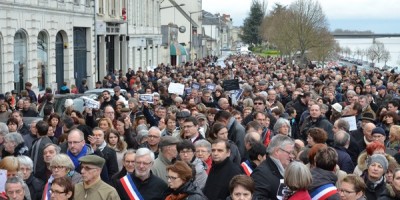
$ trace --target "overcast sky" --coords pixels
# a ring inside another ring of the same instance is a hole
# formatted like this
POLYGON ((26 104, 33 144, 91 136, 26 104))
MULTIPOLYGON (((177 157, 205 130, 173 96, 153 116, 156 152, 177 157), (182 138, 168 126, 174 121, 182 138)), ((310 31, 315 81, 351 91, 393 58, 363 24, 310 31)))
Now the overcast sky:
MULTIPOLYGON (((330 30, 334 30, 338 28, 354 30, 370 30, 376 33, 400 33, 400 0, 319 0, 328 21, 330 30)), ((203 10, 213 13, 219 13, 230 14, 233 20, 234 26, 242 26, 244 18, 248 17, 252 0, 202 0, 203 4, 203 10)), ((271 10, 277 2, 283 5, 289 5, 296 0, 266 0, 267 4, 267 13, 271 10)))

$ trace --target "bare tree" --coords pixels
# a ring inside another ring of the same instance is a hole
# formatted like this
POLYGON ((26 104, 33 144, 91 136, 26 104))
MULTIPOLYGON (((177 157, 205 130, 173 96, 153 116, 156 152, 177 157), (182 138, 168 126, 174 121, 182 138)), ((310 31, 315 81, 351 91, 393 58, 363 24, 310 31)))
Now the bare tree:
POLYGON ((373 63, 374 60, 378 60, 376 61, 379 62, 383 59, 383 55, 386 50, 384 44, 381 42, 377 41, 368 48, 368 53, 367 53, 369 58, 370 58, 373 63))
POLYGON ((386 64, 391 58, 390 52, 386 50, 384 50, 382 54, 381 60, 382 59, 384 62, 386 67, 386 64))

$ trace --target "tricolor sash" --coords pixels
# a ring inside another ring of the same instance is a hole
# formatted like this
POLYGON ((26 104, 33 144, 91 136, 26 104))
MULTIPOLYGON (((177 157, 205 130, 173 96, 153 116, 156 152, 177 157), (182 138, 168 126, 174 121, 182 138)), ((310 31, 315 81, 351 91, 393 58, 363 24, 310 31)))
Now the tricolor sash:
POLYGON ((130 175, 128 173, 127 175, 121 178, 120 181, 125 191, 131 200, 144 200, 144 199, 138 190, 133 181, 130 175))
POLYGON ((50 190, 51 186, 51 183, 49 182, 48 181, 45 185, 45 186, 42 196, 42 200, 50 200, 51 198, 50 190))
POLYGON ((322 200, 326 199, 331 196, 337 193, 337 188, 332 184, 326 184, 319 187, 310 194, 312 200, 322 200))
POLYGON ((245 173, 246 173, 247 176, 250 176, 252 174, 253 170, 250 165, 249 161, 247 159, 246 161, 241 163, 241 167, 243 168, 245 173))

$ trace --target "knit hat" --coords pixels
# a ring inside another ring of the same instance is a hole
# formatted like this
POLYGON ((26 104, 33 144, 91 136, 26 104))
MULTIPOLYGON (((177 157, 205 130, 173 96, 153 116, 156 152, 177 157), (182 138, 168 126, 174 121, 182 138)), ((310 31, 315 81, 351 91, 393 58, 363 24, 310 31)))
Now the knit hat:
POLYGON ((383 167, 384 171, 385 174, 388 168, 388 161, 384 155, 379 154, 375 154, 371 156, 368 160, 367 164, 368 168, 372 163, 378 163, 383 167))
POLYGON ((381 128, 381 127, 377 127, 373 129, 371 133, 371 135, 378 134, 382 134, 380 135, 386 136, 386 134, 384 130, 384 129, 381 128))

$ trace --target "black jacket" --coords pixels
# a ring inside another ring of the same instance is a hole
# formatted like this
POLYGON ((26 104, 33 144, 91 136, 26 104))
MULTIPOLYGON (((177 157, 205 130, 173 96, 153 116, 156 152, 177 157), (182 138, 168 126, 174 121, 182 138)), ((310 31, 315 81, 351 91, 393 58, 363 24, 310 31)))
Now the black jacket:
POLYGON ((39 138, 34 141, 30 154, 33 161, 34 170, 33 172, 34 176, 40 179, 45 182, 47 181, 46 172, 46 165, 44 161, 43 154, 43 150, 45 145, 49 143, 52 143, 52 141, 48 136, 44 136, 44 137, 39 138), (36 154, 37 151, 37 156, 36 154))
POLYGON ((45 184, 43 181, 33 176, 33 174, 30 175, 30 176, 25 182, 27 185, 29 189, 31 198, 33 200, 40 200, 42 199, 42 195, 45 184))
MULTIPOLYGON (((312 183, 310 187, 309 188, 309 192, 310 194, 317 190, 320 187, 327 184, 331 184, 335 185, 337 181, 337 176, 333 173, 335 172, 325 170, 320 168, 313 168, 312 170, 311 168, 312 179, 312 183)), ((340 198, 339 194, 337 193, 327 198, 327 200, 339 200, 340 198)))
POLYGON ((280 173, 277 166, 276 165, 272 159, 268 156, 253 172, 251 175, 255 183, 255 191, 253 196, 258 199, 277 199, 278 188, 279 188, 280 183, 280 179, 283 179, 283 177, 280 173))
POLYGON ((230 195, 229 188, 229 183, 230 181, 235 175, 242 174, 242 171, 240 166, 232 162, 230 158, 229 157, 222 161, 223 162, 217 164, 213 162, 212 166, 207 179, 205 186, 203 190, 204 194, 211 200, 224 200, 230 195))
POLYGON ((2 157, 11 156, 18 157, 16 156, 24 155, 29 157, 29 150, 27 146, 25 146, 25 143, 20 143, 22 144, 17 145, 14 150, 14 153, 12 154, 6 151, 5 152, 5 147, 2 151, 2 157))
POLYGON ((170 188, 170 195, 187 194, 189 195, 184 199, 187 200, 208 200, 208 199, 203 193, 200 189, 201 188, 196 187, 192 181, 189 181, 182 185, 181 187, 176 190, 171 190, 170 188))
POLYGON ((365 195, 367 200, 371 200, 380 199, 381 196, 387 196, 384 194, 388 194, 389 193, 388 190, 390 186, 390 185, 387 184, 384 178, 375 186, 374 186, 375 184, 368 179, 368 174, 366 169, 361 177, 363 178, 366 185, 365 195))
MULTIPOLYGON (((245 158, 245 145, 244 143, 245 129, 240 123, 233 118, 234 120, 233 124, 229 127, 228 134, 228 139, 234 142, 237 146, 240 153, 241 158, 245 158)), ((232 119, 231 117, 230 121, 232 119)))
MULTIPOLYGON (((150 172, 150 176, 147 180, 143 181, 135 176, 134 175, 130 175, 135 185, 139 192, 145 200, 164 200, 168 193, 167 194, 168 187, 166 183, 161 179, 150 172)), ((121 199, 130 199, 128 195, 125 191, 120 180, 118 180, 115 187, 121 199)))
MULTIPOLYGON (((114 150, 107 146, 106 145, 102 151, 103 157, 106 161, 106 163, 105 163, 107 167, 108 173, 108 177, 110 178, 115 174, 118 172, 118 167, 117 158, 115 150, 114 150)), ((108 180, 107 183, 110 183, 110 180, 108 180)))
POLYGON ((331 147, 333 143, 333 130, 332 132, 333 125, 323 116, 321 116, 315 120, 313 120, 311 116, 308 116, 304 121, 300 128, 300 134, 303 139, 306 140, 307 136, 307 131, 311 128, 319 128, 323 129, 327 132, 328 136, 327 143, 327 145, 328 143, 331 147))
POLYGON ((338 155, 338 162, 339 168, 349 174, 353 173, 355 166, 350 156, 347 152, 347 151, 348 150, 343 147, 336 146, 334 147, 338 155))

